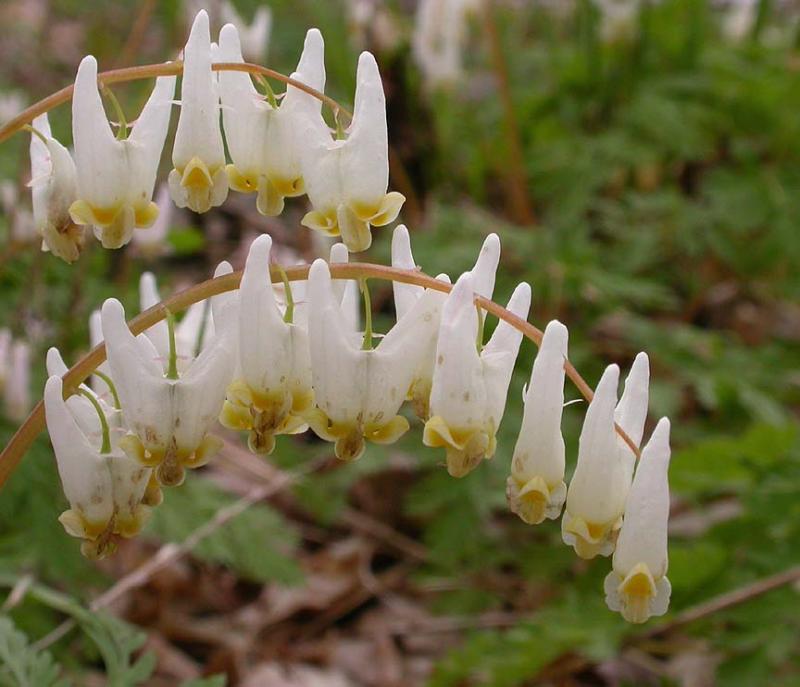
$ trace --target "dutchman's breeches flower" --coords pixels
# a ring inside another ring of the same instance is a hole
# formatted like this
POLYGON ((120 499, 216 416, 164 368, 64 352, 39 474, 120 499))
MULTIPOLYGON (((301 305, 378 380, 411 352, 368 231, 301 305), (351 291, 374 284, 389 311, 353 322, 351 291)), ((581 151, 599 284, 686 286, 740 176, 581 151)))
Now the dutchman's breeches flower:
POLYGON ((366 440, 381 444, 392 443, 408 430, 410 424, 398 412, 406 396, 421 356, 436 333, 436 322, 443 299, 442 293, 427 291, 373 349, 369 327, 363 337, 356 331, 347 329, 345 316, 335 296, 327 263, 318 259, 311 265, 308 288, 310 301, 309 324, 309 340, 316 408, 306 414, 307 422, 320 438, 335 442, 336 456, 343 460, 355 460, 363 454, 366 440))
POLYGON ((60 376, 51 376, 47 382, 44 394, 45 414, 63 488, 71 508, 58 517, 68 534, 85 540, 81 548, 84 555, 91 558, 100 558, 114 551, 115 545, 114 535, 129 537, 137 535, 150 512, 142 502, 147 491, 151 470, 125 455, 117 444, 118 436, 112 431, 100 405, 92 402, 90 392, 85 396, 72 396, 64 402, 62 383, 60 376))
POLYGON ((184 52, 184 65, 181 92, 181 107, 172 156, 174 168, 169 174, 168 181, 172 198, 178 207, 186 207, 201 214, 224 202, 228 193, 228 181, 225 168, 226 162, 222 135, 219 124, 219 96, 217 79, 211 69, 212 60, 209 21, 207 13, 202 9, 196 16, 184 52))
POLYGON ((303 415, 313 407, 313 397, 308 335, 305 329, 292 321, 293 306, 286 307, 286 315, 280 311, 269 273, 271 242, 270 235, 261 235, 251 244, 239 291, 238 315, 239 367, 240 375, 228 386, 227 397, 219 420, 227 428, 250 431, 248 445, 254 453, 270 454, 274 448, 276 435, 302 432, 308 428, 303 415))
POLYGON ((43 247, 70 264, 78 258, 85 240, 85 229, 73 222, 69 212, 70 207, 77 197, 77 181, 75 165, 69 152, 63 145, 52 137, 47 114, 43 114, 33 120, 30 146, 32 202, 34 223, 43 240, 43 247))
MULTIPOLYGON (((462 477, 471 471, 484 459, 492 458, 495 451, 495 435, 503 415, 508 388, 522 336, 520 332, 504 321, 500 322, 487 345, 479 353, 476 335, 479 331, 478 316, 474 302, 474 274, 465 272, 456 283, 443 306, 430 401, 431 417, 424 427, 423 442, 428 446, 446 448, 448 472, 455 477, 462 477)), ((531 295, 529 284, 522 283, 515 290, 507 306, 510 311, 523 319, 527 318, 531 295)))
POLYGON ((606 368, 587 410, 580 438, 577 465, 568 489, 565 512, 562 521, 562 537, 566 544, 573 546, 580 557, 589 559, 599 555, 608 556, 613 552, 617 534, 622 523, 625 501, 630 485, 629 473, 618 446, 614 420, 619 374, 619 366, 611 365, 606 368))
POLYGON ((670 457, 669 435, 670 425, 668 418, 661 418, 642 454, 626 503, 624 519, 613 558, 613 569, 604 580, 606 602, 611 610, 620 612, 628 622, 643 623, 651 617, 663 615, 668 607, 672 587, 666 575, 668 566, 667 531, 670 504, 668 481, 668 468, 670 457))
POLYGON ((565 446, 561 430, 561 423, 564 398, 565 363, 567 356, 568 332, 564 325, 555 320, 547 324, 538 354, 535 359, 529 385, 525 396, 523 420, 511 464, 511 473, 507 482, 507 497, 511 510, 528 524, 540 524, 545 518, 556 519, 561 513, 567 491, 564 480, 565 466, 565 446))
POLYGON ((134 228, 149 228, 157 219, 158 207, 151 201, 159 163, 169 123, 176 77, 159 77, 151 95, 127 138, 127 125, 121 121, 118 137, 113 134, 104 110, 97 84, 97 61, 89 55, 81 61, 76 78, 73 97, 73 133, 78 196, 70 208, 70 215, 76 224, 93 226, 95 234, 105 248, 118 248, 130 242, 134 228))
MULTIPOLYGON (((302 195, 305 191, 300 161, 300 148, 308 143, 302 135, 305 123, 312 120, 322 121, 320 100, 290 85, 280 104, 258 93, 249 75, 243 72, 228 71, 219 73, 219 86, 223 112, 223 120, 227 144, 233 162, 226 167, 230 188, 243 193, 257 193, 257 208, 263 215, 279 215, 284 209, 284 198, 302 195)), ((303 52, 296 70, 290 77, 320 91, 325 89, 324 45, 321 33, 314 28, 307 33, 303 52)), ((232 24, 227 24, 220 33, 219 48, 214 61, 243 63, 237 30, 232 24)))
MULTIPOLYGON (((475 294, 491 299, 493 293, 497 268, 500 256, 500 243, 498 235, 493 233, 486 237, 471 272, 475 294)), ((436 353, 436 342, 434 338, 428 351, 423 355, 419 369, 415 373, 408 397, 418 418, 426 422, 430 416, 430 398, 436 353)), ((396 227, 393 233, 391 250, 392 266, 403 269, 417 269, 411 249, 409 233, 405 225, 400 224, 396 227)), ((393 281, 393 291, 397 321, 405 314, 425 291, 424 287, 393 281)), ((450 283, 449 277, 445 274, 439 274, 436 279, 450 283)))
POLYGON ((301 220, 304 225, 332 236, 340 236, 351 252, 366 250, 371 244, 370 226, 382 226, 393 222, 406 199, 398 192, 387 192, 389 174, 386 105, 380 74, 375 58, 365 51, 359 58, 353 120, 344 139, 334 140, 321 118, 307 118, 303 135, 308 142, 301 153, 301 164, 307 192, 314 209, 301 220))
POLYGON ((167 486, 179 485, 184 477, 184 467, 193 468, 205 464, 221 446, 220 439, 207 434, 223 406, 225 389, 232 377, 235 360, 235 337, 226 332, 218 333, 205 349, 190 363, 182 374, 178 375, 176 350, 172 344, 168 361, 163 360, 158 351, 145 335, 134 337, 127 326, 123 307, 116 299, 108 299, 102 307, 102 323, 112 377, 116 385, 126 423, 131 433, 121 440, 120 445, 123 450, 146 466, 155 468, 160 483, 167 486))

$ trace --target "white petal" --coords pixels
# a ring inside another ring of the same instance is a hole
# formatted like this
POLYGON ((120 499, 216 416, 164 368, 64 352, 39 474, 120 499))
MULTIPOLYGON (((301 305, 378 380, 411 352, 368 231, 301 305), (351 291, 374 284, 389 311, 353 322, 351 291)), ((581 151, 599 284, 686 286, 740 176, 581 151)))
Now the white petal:
MULTIPOLYGON (((204 348, 218 331, 225 332, 234 332, 237 326, 238 310, 238 292, 234 290, 216 295, 211 298, 211 313, 206 324, 206 333, 204 337, 204 348)), ((213 275, 215 278, 233 273, 231 264, 223 260, 217 267, 213 275)))
MULTIPOLYGON (((150 308, 160 303, 162 299, 158 291, 155 275, 150 272, 143 272, 140 278, 139 285, 139 301, 140 311, 144 312, 150 308)), ((145 335, 150 339, 162 359, 166 360, 169 355, 169 332, 166 320, 162 320, 157 323, 145 331, 145 335)))
POLYGON ((97 85, 97 63, 94 57, 88 55, 80 63, 75 81, 72 105, 72 120, 78 187, 81 198, 96 207, 111 207, 120 203, 126 196, 125 182, 127 175, 127 167, 121 143, 115 139, 104 110, 97 85))
MULTIPOLYGON (((393 233, 391 248, 391 263, 393 267, 409 270, 415 270, 416 266, 411 249, 409 232, 405 225, 400 224, 396 227, 393 233)), ((408 311, 424 291, 423 287, 410 284, 404 284, 398 281, 392 282, 396 315, 397 320, 401 319, 404 314, 408 311)))
POLYGON ((522 484, 537 476, 541 476, 548 485, 556 484, 564 479, 565 465, 565 448, 561 427, 564 398, 564 382, 565 378, 564 363, 567 356, 568 332, 564 325, 555 320, 547 325, 539 351, 535 359, 525 399, 523 419, 512 462, 512 473, 522 484))
MULTIPOLYGON (((504 411, 508 389, 522 338, 522 332, 501 319, 491 338, 480 354, 487 393, 487 416, 495 430, 499 427, 504 411)), ((518 285, 508 302, 507 309, 522 319, 527 320, 531 299, 531 290, 529 285, 524 282, 518 285)))
POLYGON ((443 417, 449 428, 483 428, 484 424, 487 398, 483 375, 483 365, 477 351, 475 337, 477 317, 473 300, 473 283, 471 273, 465 273, 458 280, 444 303, 441 319, 430 401, 432 415, 443 417))
MULTIPOLYGON (((316 27, 308 30, 305 37, 303 50, 295 71, 290 77, 320 92, 324 92, 326 78, 324 58, 324 41, 321 33, 316 27)), ((290 85, 289 84, 281 108, 299 108, 304 113, 310 115, 320 115, 322 101, 290 85)))
POLYGON ((125 143, 129 150, 130 182, 129 194, 131 202, 142 202, 146 197, 147 203, 151 200, 160 161, 170 121, 175 88, 176 76, 157 77, 154 88, 139 116, 128 139, 125 143))
MULTIPOLYGON (((615 411, 615 421, 628 435, 638 448, 641 442, 648 409, 649 393, 649 360, 646 353, 641 352, 636 357, 624 385, 624 391, 615 411)), ((630 477, 632 479, 636 456, 622 438, 618 436, 621 454, 628 467, 630 477)))
POLYGON ((471 271, 475 293, 488 299, 492 298, 495 282, 496 273, 499 263, 501 249, 499 235, 492 233, 487 236, 483 243, 476 262, 471 271))
POLYGON ((609 523, 622 515, 628 488, 626 470, 619 456, 614 420, 614 411, 620 369, 615 365, 610 365, 606 369, 595 391, 594 397, 587 410, 580 437, 577 466, 568 490, 567 510, 573 515, 595 524, 609 523))
POLYGON ((667 573, 667 528, 670 504, 668 480, 670 421, 662 417, 643 451, 626 503, 624 523, 620 532, 613 560, 614 570, 624 576, 638 563, 645 563, 655 578, 667 573))
POLYGON ((184 52, 184 67, 181 91, 181 110, 176 133, 173 154, 173 162, 176 168, 182 168, 188 164, 193 157, 198 157, 210 168, 216 168, 225 164, 223 143, 219 123, 219 106, 217 88, 211 69, 211 46, 208 14, 202 9, 195 18, 184 52))
POLYGON ((363 52, 359 58, 353 120, 342 153, 340 170, 346 201, 352 204, 377 208, 387 191, 389 174, 388 149, 388 137, 385 100, 381 78, 375 58, 369 52, 363 52))

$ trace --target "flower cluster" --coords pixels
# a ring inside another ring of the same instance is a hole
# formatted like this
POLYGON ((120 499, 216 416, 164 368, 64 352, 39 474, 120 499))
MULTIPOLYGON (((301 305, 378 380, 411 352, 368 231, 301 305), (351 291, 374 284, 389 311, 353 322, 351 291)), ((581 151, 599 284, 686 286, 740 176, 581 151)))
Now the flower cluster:
MULTIPOLYGON (((222 444, 212 432, 217 417, 226 428, 247 432, 250 451, 266 455, 274 451, 278 436, 310 430, 332 444, 335 455, 344 462, 361 458, 368 443, 392 444, 411 427, 402 407, 407 399, 424 425, 423 443, 443 450, 449 474, 461 478, 496 453, 496 437, 523 333, 503 319, 486 343, 482 342, 485 311, 476 306, 476 296, 491 297, 500 256, 498 236, 488 236, 473 268, 459 277, 449 292, 394 282, 396 324, 382 337, 372 331, 367 283, 332 278, 330 265, 348 261, 348 252, 342 243, 332 247, 330 261, 315 260, 305 281, 273 284, 270 274, 272 239, 264 234, 252 242, 238 291, 195 304, 177 326, 172 315, 137 337, 129 331, 121 303, 108 299, 97 316, 109 360, 92 385, 63 400, 61 375, 67 370, 54 348, 48 356, 49 378, 45 395, 47 420, 70 509, 60 519, 69 533, 82 538, 86 555, 100 556, 112 551, 117 536, 130 536, 139 530, 150 508, 160 501, 160 488, 181 484, 186 470, 207 464, 222 444), (363 331, 352 314, 356 284, 362 291, 366 305, 363 331)), ((619 371, 616 365, 607 367, 586 413, 575 472, 568 488, 565 483, 565 449, 561 428, 568 333, 560 322, 547 325, 526 393, 523 423, 513 454, 507 492, 511 509, 530 525, 558 517, 566 503, 562 526, 564 540, 583 558, 614 553, 613 570, 605 582, 608 605, 635 623, 664 612, 670 595, 666 572, 666 530, 669 502, 667 482, 669 423, 663 419, 645 448, 638 471, 633 447, 641 442, 648 402, 648 359, 644 353, 637 356, 618 404, 616 393, 619 371), (625 431, 627 441, 621 438, 614 423, 625 431)), ((409 269, 414 263, 407 229, 400 225, 393 234, 392 267, 409 269)), ((528 316, 531 288, 522 282, 513 293, 507 310, 523 320, 528 316)), ((152 274, 144 274, 139 288, 142 309, 160 302, 152 274)), ((231 265, 222 262, 214 276, 230 273, 231 265)))
MULTIPOLYGON (((152 198, 175 95, 176 77, 161 75, 134 125, 129 126, 114 95, 98 82, 97 63, 89 56, 80 63, 73 94, 74 155, 52 137, 46 114, 33 121, 31 147, 35 222, 46 248, 68 261, 77 259, 89 225, 104 247, 119 248, 141 231, 166 230, 167 193, 175 205, 202 213, 223 203, 231 190, 255 195, 256 208, 264 215, 281 214, 286 199, 307 194, 312 206, 301 223, 342 241, 331 248, 329 261, 314 260, 304 280, 291 282, 285 270, 273 263, 271 236, 263 235, 252 242, 238 290, 193 305, 178 324, 172 314, 137 337, 128 327, 122 303, 109 298, 90 320, 92 344, 105 343, 107 358, 89 383, 64 393, 65 366, 57 349, 48 352, 45 414, 69 508, 60 518, 68 533, 81 539, 84 555, 97 558, 112 553, 119 538, 137 534, 165 488, 182 484, 187 470, 205 465, 223 445, 214 424, 247 434, 250 451, 269 456, 281 436, 312 430, 343 462, 360 459, 369 443, 392 444, 411 428, 405 401, 423 425, 423 444, 441 451, 449 475, 460 479, 496 455, 498 433, 531 302, 530 285, 518 284, 488 342, 483 334, 500 258, 500 240, 488 235, 472 269, 451 280, 443 274, 421 286, 394 280, 395 325, 382 336, 373 331, 367 278, 343 280, 330 268, 371 244, 371 227, 389 224, 397 217, 405 198, 388 190, 388 138, 383 88, 375 59, 368 52, 359 56, 353 122, 334 136, 323 119, 320 93, 325 87, 324 42, 318 30, 309 30, 293 80, 279 99, 265 82, 261 91, 248 73, 212 66, 243 62, 241 39, 233 24, 225 25, 212 45, 207 13, 196 15, 184 52, 179 114, 169 177, 155 204, 152 198), (116 110, 117 132, 106 117, 101 91, 116 110), (356 315, 359 290, 364 300, 364 326, 356 315)), ((561 432, 568 339, 567 327, 556 321, 547 324, 525 393, 524 414, 507 481, 508 506, 531 526, 561 516, 562 539, 582 558, 614 555, 604 588, 608 605, 634 623, 665 613, 670 593, 667 569, 669 422, 662 418, 639 457, 648 407, 649 357, 637 355, 618 401, 619 367, 610 364, 597 386, 585 415, 574 473, 567 486, 565 443, 561 432)), ((410 274, 416 267, 407 229, 400 224, 392 237, 392 267, 410 274)), ((140 308, 147 309, 161 302, 153 275, 146 273, 140 283, 140 308)), ((231 274, 231 265, 223 261, 214 276, 231 274)))
MULTIPOLYGON (((303 225, 342 239, 350 251, 364 251, 371 243, 371 227, 387 225, 396 219, 405 199, 398 192, 388 192, 388 140, 385 98, 377 64, 371 53, 362 53, 358 62, 354 117, 349 127, 332 132, 323 118, 320 98, 292 85, 279 97, 264 80, 261 93, 246 72, 212 70, 213 63, 243 63, 242 41, 234 24, 224 25, 217 44, 212 44, 207 12, 197 13, 184 52, 179 114, 167 186, 174 204, 201 213, 223 204, 230 190, 256 194, 258 211, 265 215, 281 214, 285 198, 307 194, 313 208, 303 217, 303 225)), ((32 122, 31 156, 34 221, 46 248, 70 263, 79 256, 89 226, 105 248, 118 248, 130 242, 135 230, 149 230, 156 224, 160 206, 153 201, 154 186, 175 99, 176 77, 159 76, 148 101, 131 127, 109 87, 98 84, 97 60, 87 55, 78 68, 72 100, 74 154, 52 137, 46 114, 32 122), (100 92, 115 109, 116 133, 107 117, 100 92)), ((293 80, 320 94, 325 85, 324 44, 320 31, 310 29, 293 80)))

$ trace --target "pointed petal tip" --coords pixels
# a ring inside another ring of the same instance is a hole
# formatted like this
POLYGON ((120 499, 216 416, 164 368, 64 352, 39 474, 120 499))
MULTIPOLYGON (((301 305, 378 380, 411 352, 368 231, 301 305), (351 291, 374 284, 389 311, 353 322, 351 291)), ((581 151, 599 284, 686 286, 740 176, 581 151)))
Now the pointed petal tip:
POLYGON ((344 243, 340 242, 332 245, 330 250, 329 259, 330 263, 349 263, 349 251, 344 243))
POLYGON ((231 264, 227 261, 223 259, 217 266, 213 274, 214 278, 233 273, 233 268, 231 264))
POLYGON ((527 319, 531 303, 532 293, 530 285, 526 282, 521 282, 516 288, 508 302, 507 309, 514 314, 523 319, 527 319))
POLYGON ((569 334, 566 326, 558 320, 552 320, 546 325, 542 342, 542 348, 546 345, 556 350, 562 351, 566 356, 569 334))

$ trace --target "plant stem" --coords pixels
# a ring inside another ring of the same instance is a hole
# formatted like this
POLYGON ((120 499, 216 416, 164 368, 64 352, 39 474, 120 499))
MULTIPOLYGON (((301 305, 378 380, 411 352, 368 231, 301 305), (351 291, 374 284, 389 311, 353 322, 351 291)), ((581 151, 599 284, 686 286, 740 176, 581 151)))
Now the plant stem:
POLYGON ((178 380, 177 359, 177 353, 175 335, 175 321, 174 316, 171 311, 166 310, 166 319, 168 330, 168 341, 169 345, 168 362, 168 369, 166 373, 166 378, 172 380, 178 380))
MULTIPOLYGON (((208 280, 176 294, 141 313, 130 321, 129 328, 134 335, 141 333, 165 318, 167 313, 182 311, 194 303, 238 288, 243 272, 238 271, 208 280)), ((408 270, 388 266, 357 263, 333 263, 329 267, 333 279, 360 279, 366 277, 416 285, 446 293, 452 289, 452 285, 429 276, 418 270, 408 270)), ((16 468, 28 449, 45 427, 43 404, 40 400, 0 454, 0 488, 4 485, 16 468)), ((69 396, 106 359, 105 344, 100 344, 78 361, 63 377, 65 396, 69 396)), ((479 296, 474 301, 483 309, 514 327, 539 346, 543 335, 541 330, 492 301, 479 296)), ((565 359, 564 367, 566 374, 587 401, 592 401, 593 391, 569 361, 565 359)), ((309 265, 297 265, 283 268, 289 281, 308 280, 309 265)), ((616 431, 638 458, 640 454, 639 448, 617 423, 616 431)), ((275 266, 270 274, 273 283, 283 280, 279 271, 275 266)))
MULTIPOLYGON (((266 67, 250 63, 217 63, 212 65, 212 71, 237 71, 263 75, 299 89, 318 99, 325 104, 336 114, 341 113, 352 119, 352 114, 333 99, 299 81, 266 67)), ((98 82, 101 86, 163 76, 171 76, 180 75, 183 70, 183 63, 178 61, 124 68, 98 73, 98 82)), ((73 92, 73 85, 69 85, 29 107, 0 128, 0 144, 5 141, 37 117, 71 100, 73 92)))
POLYGON ((77 393, 88 399, 97 413, 100 422, 102 435, 102 443, 100 451, 101 454, 107 454, 111 452, 110 433, 108 423, 105 414, 95 396, 84 388, 80 388, 77 393))
POLYGON ((362 346, 362 350, 373 350, 372 309, 370 295, 366 277, 359 280, 359 287, 362 294, 365 314, 365 326, 362 346))

